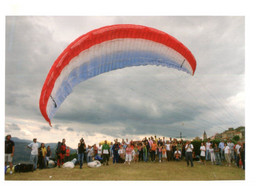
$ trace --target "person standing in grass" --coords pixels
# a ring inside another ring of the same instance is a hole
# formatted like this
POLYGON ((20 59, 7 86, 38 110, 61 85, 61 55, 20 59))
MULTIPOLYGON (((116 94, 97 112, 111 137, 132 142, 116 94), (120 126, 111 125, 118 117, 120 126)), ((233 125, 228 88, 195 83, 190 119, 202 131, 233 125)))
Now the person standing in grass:
POLYGON ((145 145, 147 149, 147 161, 151 160, 150 159, 150 151, 151 153, 150 149, 150 145, 148 141, 147 142, 146 140, 145 145))
POLYGON ((143 161, 146 162, 147 162, 148 158, 147 160, 147 148, 145 144, 145 142, 142 143, 143 157, 143 161))
MULTIPOLYGON (((127 146, 126 142, 123 142, 120 146, 120 150, 122 148, 123 151, 121 153, 125 154, 125 150, 127 146)), ((125 158, 124 156, 123 158, 125 158)), ((129 141, 129 143, 130 143, 130 142, 129 141)))
POLYGON ((235 147, 236 157, 237 168, 238 166, 239 168, 240 154, 240 150, 241 146, 239 141, 235 147))
POLYGON ((118 154, 119 149, 119 145, 116 139, 115 142, 112 148, 113 152, 113 164, 118 163, 119 157, 119 152, 118 154))
POLYGON ((34 138, 32 143, 30 143, 27 147, 32 150, 31 151, 30 161, 32 162, 34 170, 38 169, 37 168, 38 158, 38 150, 39 146, 37 142, 37 140, 38 139, 34 138))
POLYGON ((225 160, 224 153, 224 142, 222 139, 221 142, 219 144, 220 155, 221 161, 224 160, 225 160))
POLYGON ((139 156, 138 161, 140 161, 138 162, 143 161, 143 156, 142 143, 138 143, 138 150, 139 156))
POLYGON ((235 159, 234 156, 234 143, 230 141, 232 140, 229 139, 227 145, 229 146, 230 150, 230 159, 231 163, 233 163, 235 159))
POLYGON ((47 150, 44 143, 41 143, 41 147, 39 149, 39 155, 38 160, 39 158, 38 162, 39 160, 39 168, 41 169, 46 168, 46 158, 47 150))
POLYGON ((7 135, 6 137, 5 144, 5 165, 6 167, 8 163, 9 164, 10 170, 10 172, 8 173, 12 174, 12 172, 13 162, 12 164, 14 154, 15 144, 11 139, 11 135, 7 135))
POLYGON ((231 166, 230 154, 231 154, 229 146, 225 143, 224 146, 224 153, 227 164, 227 166, 231 166))
POLYGON ((48 168, 48 163, 50 159, 52 154, 50 146, 47 146, 47 150, 46 159, 46 164, 48 168))
POLYGON ((126 149, 126 154, 125 163, 129 162, 128 163, 130 166, 130 162, 132 161, 132 152, 133 150, 131 146, 130 145, 129 143, 126 149))
POLYGON ((189 162, 191 162, 191 167, 195 166, 193 165, 193 161, 192 154, 194 148, 190 141, 187 141, 185 148, 186 152, 186 156, 187 166, 189 166, 189 162))
POLYGON ((157 149, 157 145, 155 141, 153 141, 151 149, 151 161, 154 162, 155 162, 155 152, 157 149))
POLYGON ((136 144, 134 144, 132 148, 132 160, 133 158, 135 163, 136 162, 138 161, 139 153, 138 149, 136 144))
POLYGON ((215 157, 214 150, 212 147, 212 145, 210 145, 209 151, 211 159, 211 161, 212 165, 216 163, 215 157))
POLYGON ((244 143, 242 144, 241 145, 241 146, 239 150, 240 152, 240 158, 242 162, 242 167, 244 171, 245 169, 245 143, 244 143))
POLYGON ((161 163, 162 159, 162 145, 160 142, 158 145, 158 153, 159 163, 161 163))
POLYGON ((60 146, 60 150, 58 154, 57 165, 60 169, 60 165, 63 165, 64 163, 65 156, 66 152, 66 143, 65 145, 66 140, 64 139, 62 139, 62 142, 60 146))
POLYGON ((113 152, 112 148, 113 146, 113 142, 111 142, 110 147, 110 158, 114 157, 113 156, 113 152))
POLYGON ((208 141, 206 143, 206 149, 205 160, 208 161, 210 160, 210 154, 209 150, 211 145, 213 144, 210 143, 210 139, 208 139, 208 141))
POLYGON ((216 161, 216 165, 222 165, 220 157, 220 150, 217 144, 218 143, 215 143, 214 150, 215 157, 216 161))
POLYGON ((118 152, 121 159, 125 159, 125 149, 123 145, 119 145, 119 151, 118 152))
POLYGON ((170 150, 171 145, 167 139, 166 145, 165 143, 167 154, 167 160, 170 161, 171 155, 171 148, 170 150))
POLYGON ((165 146, 162 146, 162 160, 163 162, 167 160, 167 152, 165 146))
POLYGON ((205 161, 206 149, 203 142, 201 142, 200 151, 200 155, 201 161, 205 166, 205 161))
POLYGON ((80 164, 80 169, 82 169, 83 164, 84 154, 86 149, 86 145, 83 138, 81 138, 80 141, 80 143, 78 143, 78 160, 80 164))
POLYGON ((107 140, 105 140, 105 142, 102 147, 102 155, 104 162, 104 164, 108 165, 109 159, 109 151, 110 149, 108 143, 107 145, 107 140))

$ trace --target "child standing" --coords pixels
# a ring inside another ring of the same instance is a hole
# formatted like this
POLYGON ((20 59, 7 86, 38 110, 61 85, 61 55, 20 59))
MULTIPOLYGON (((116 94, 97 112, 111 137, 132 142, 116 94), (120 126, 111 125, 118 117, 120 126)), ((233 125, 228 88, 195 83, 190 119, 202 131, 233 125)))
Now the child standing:
POLYGON ((119 146, 120 148, 118 151, 120 158, 125 159, 125 150, 122 145, 119 146))
POLYGON ((158 150, 159 163, 161 163, 162 157, 162 145, 160 144, 159 143, 158 150))
POLYGON ((139 155, 138 159, 140 159, 137 161, 141 162, 139 161, 143 161, 143 156, 142 143, 139 143, 138 146, 138 151, 139 155))
POLYGON ((167 157, 166 149, 165 146, 162 146, 162 161, 166 161, 167 157))
POLYGON ((137 162, 138 160, 139 154, 138 149, 136 143, 134 146, 133 152, 134 162, 137 162))
POLYGON ((209 150, 210 155, 211 157, 211 161, 212 165, 215 164, 216 160, 215 159, 214 148, 213 150, 212 145, 210 145, 209 150))
POLYGON ((201 153, 200 151, 201 162, 205 165, 205 155, 206 149, 203 142, 202 141, 200 149, 201 153))
POLYGON ((229 146, 225 143, 224 146, 224 152, 225 158, 227 162, 227 165, 225 166, 231 166, 230 153, 231 153, 230 150, 229 146))
POLYGON ((153 141, 151 148, 151 161, 154 162, 155 162, 155 152, 157 149, 157 145, 155 141, 153 141))
POLYGON ((147 149, 145 144, 143 143, 142 149, 143 151, 143 158, 144 162, 147 162, 148 159, 147 154, 147 149))
POLYGON ((126 149, 126 153, 125 164, 127 161, 130 166, 130 162, 132 161, 132 153, 133 149, 131 148, 130 144, 129 144, 126 149))

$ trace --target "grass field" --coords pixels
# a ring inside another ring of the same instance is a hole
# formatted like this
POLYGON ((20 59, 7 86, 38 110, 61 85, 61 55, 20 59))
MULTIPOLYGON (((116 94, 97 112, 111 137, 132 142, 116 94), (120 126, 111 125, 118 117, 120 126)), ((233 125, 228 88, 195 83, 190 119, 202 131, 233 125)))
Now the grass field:
POLYGON ((79 166, 77 166, 73 169, 67 168, 53 168, 49 169, 37 170, 33 172, 25 173, 15 173, 11 175, 7 174, 5 176, 5 180, 48 180, 46 181, 55 180, 98 180, 102 181, 107 180, 173 180, 177 181, 188 180, 245 180, 245 171, 240 168, 238 168, 234 165, 230 167, 224 165, 222 166, 211 165, 211 163, 207 162, 206 166, 198 162, 194 162, 194 167, 187 167, 185 160, 180 162, 165 162, 161 163, 155 162, 156 163, 149 162, 131 163, 131 165, 125 164, 118 164, 114 165, 110 162, 109 166, 102 166, 98 168, 91 168, 87 167, 87 163, 83 165, 83 169, 79 169, 79 166))

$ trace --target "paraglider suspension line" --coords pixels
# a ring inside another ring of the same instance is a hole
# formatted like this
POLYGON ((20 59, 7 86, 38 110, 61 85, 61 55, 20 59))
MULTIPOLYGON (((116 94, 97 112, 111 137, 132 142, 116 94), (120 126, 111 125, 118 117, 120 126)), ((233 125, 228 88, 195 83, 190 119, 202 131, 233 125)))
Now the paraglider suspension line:
POLYGON ((57 108, 57 105, 53 97, 50 95, 51 98, 54 103, 55 108, 57 108))
POLYGON ((185 59, 184 59, 180 67, 181 69, 185 61, 185 59))

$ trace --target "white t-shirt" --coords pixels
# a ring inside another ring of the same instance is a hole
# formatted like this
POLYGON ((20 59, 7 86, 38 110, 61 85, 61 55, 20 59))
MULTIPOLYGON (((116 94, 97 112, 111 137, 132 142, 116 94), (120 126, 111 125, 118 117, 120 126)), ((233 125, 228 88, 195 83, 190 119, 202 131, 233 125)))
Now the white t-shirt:
POLYGON ((186 144, 186 147, 185 145, 186 152, 192 152, 193 146, 192 144, 186 144))
POLYGON ((170 151, 170 144, 165 144, 167 152, 168 151, 170 151))
POLYGON ((210 148, 211 143, 210 142, 206 142, 206 150, 209 150, 210 148))
POLYGON ((227 154, 228 154, 230 149, 229 146, 226 146, 224 149, 224 153, 227 154))
POLYGON ((209 151, 211 154, 214 153, 214 149, 212 148, 210 148, 209 151))
POLYGON ((238 144, 237 144, 235 148, 237 152, 237 154, 240 154, 240 151, 239 150, 241 146, 238 144))
POLYGON ((176 153, 178 152, 179 155, 181 155, 181 152, 179 151, 176 151, 175 150, 174 154, 178 154, 176 153))
POLYGON ((201 146, 200 148, 201 154, 200 152, 200 156, 205 156, 205 146, 201 146))
POLYGON ((28 145, 32 150, 31 151, 31 155, 38 155, 38 151, 39 145, 36 141, 36 143, 32 142, 32 143, 28 145))
POLYGON ((98 154, 101 154, 102 152, 102 145, 98 147, 98 154))
POLYGON ((234 143, 230 142, 231 143, 227 143, 227 144, 232 152, 234 149, 234 143))
POLYGON ((93 148, 91 148, 86 151, 88 151, 87 156, 92 156, 93 154, 93 148))
POLYGON ((122 148, 121 147, 118 151, 119 154, 124 154, 124 149, 122 148))

